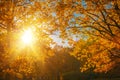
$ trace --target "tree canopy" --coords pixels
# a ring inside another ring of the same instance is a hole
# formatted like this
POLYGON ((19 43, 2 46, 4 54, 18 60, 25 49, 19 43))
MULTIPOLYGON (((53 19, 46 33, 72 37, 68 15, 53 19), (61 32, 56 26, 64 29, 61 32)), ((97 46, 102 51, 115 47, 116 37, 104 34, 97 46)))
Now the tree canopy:
POLYGON ((84 72, 90 69, 94 72, 99 73, 103 72, 107 73, 108 72, 117 66, 119 66, 120 60, 120 0, 1 0, 0 3, 0 75, 1 79, 8 80, 6 79, 16 80, 17 78, 21 79, 30 80, 43 78, 44 74, 46 80, 50 77, 54 80, 62 80, 63 75, 68 73, 77 71, 84 72), (28 37, 32 34, 32 40, 30 44, 23 43, 21 39, 26 31, 30 31, 30 34, 28 32, 25 39, 31 39, 28 37), (61 41, 64 45, 57 45, 61 41), (58 40, 54 40, 58 38, 58 40))

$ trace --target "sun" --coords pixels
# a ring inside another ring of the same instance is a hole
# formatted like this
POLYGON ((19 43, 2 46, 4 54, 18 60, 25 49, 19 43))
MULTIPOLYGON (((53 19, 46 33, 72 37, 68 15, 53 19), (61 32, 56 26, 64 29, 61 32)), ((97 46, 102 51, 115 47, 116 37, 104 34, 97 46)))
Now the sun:
POLYGON ((24 32, 21 38, 23 43, 26 44, 31 44, 33 41, 33 34, 31 30, 32 29, 29 29, 25 31, 24 32))

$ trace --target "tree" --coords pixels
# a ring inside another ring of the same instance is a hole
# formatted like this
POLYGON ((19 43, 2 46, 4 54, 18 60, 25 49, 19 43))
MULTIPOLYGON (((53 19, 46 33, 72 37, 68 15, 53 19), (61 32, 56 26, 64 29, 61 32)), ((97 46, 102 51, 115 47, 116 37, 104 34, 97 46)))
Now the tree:
MULTIPOLYGON (((1 63, 0 72, 4 74, 1 77, 5 76, 4 79, 8 79, 8 78, 12 80, 20 77, 18 76, 23 76, 19 78, 25 78, 32 76, 30 75, 34 73, 35 73, 36 65, 34 66, 35 63, 37 63, 37 64, 42 61, 38 59, 35 61, 31 58, 41 58, 41 54, 43 58, 44 57, 46 56, 48 52, 45 50, 48 49, 50 50, 49 46, 49 42, 51 42, 48 36, 48 35, 43 36, 46 33, 39 29, 41 28, 38 29, 38 24, 35 25, 34 26, 36 37, 39 37, 34 44, 35 46, 34 45, 35 50, 33 51, 30 50, 34 48, 29 48, 23 45, 19 44, 20 43, 19 40, 21 32, 23 32, 23 30, 27 28, 31 28, 31 24, 36 23, 37 20, 34 20, 34 18, 38 18, 34 15, 32 14, 31 5, 32 7, 32 2, 28 0, 28 1, 19 0, 16 1, 12 0, 6 1, 2 0, 4 1, 0 1, 0 16, 1 14, 0 19, 0 38, 1 36, 0 45, 0 51, 1 63), (22 46, 25 49, 21 49, 22 46), (41 33, 39 32, 42 31, 41 33), (35 26, 37 25, 37 27, 35 26), (40 52, 37 52, 38 51, 40 52)), ((41 66, 40 63, 39 66, 41 66)), ((35 76, 37 74, 36 72, 35 76)), ((38 68, 38 65, 37 66, 38 68)))
POLYGON ((87 8, 82 8, 85 10, 83 11, 84 17, 82 19, 78 18, 81 20, 81 23, 78 23, 82 26, 83 24, 83 28, 85 25, 85 27, 89 27, 99 32, 96 35, 106 39, 110 40, 116 43, 119 44, 119 40, 117 43, 117 41, 115 42, 115 40, 113 40, 113 38, 118 37, 119 37, 118 32, 119 34, 119 12, 118 14, 119 10, 119 2, 118 0, 114 1, 108 0, 110 1, 99 1, 97 0, 93 1, 89 1, 85 0, 85 1, 87 8), (116 8, 117 6, 117 10, 116 8), (93 6, 95 7, 92 7, 93 6))
POLYGON ((64 48, 59 46, 59 48, 57 47, 54 48, 54 55, 47 57, 45 64, 46 68, 46 73, 51 77, 49 78, 56 77, 57 79, 58 80, 64 80, 64 77, 62 77, 70 73, 79 72, 80 64, 79 60, 73 56, 68 53, 71 51, 69 48, 64 48))
MULTIPOLYGON (((114 57, 114 60, 112 58, 113 63, 115 61, 116 62, 115 58, 116 59, 120 60, 119 59, 119 52, 114 52, 116 51, 112 49, 117 49, 119 51, 120 49, 119 42, 120 44, 119 39, 119 33, 120 29, 119 26, 120 28, 119 21, 119 10, 120 12, 119 7, 120 9, 119 4, 120 2, 118 0, 112 1, 110 0, 106 1, 100 0, 102 1, 97 0, 91 1, 85 0, 85 4, 86 6, 87 7, 83 6, 82 10, 84 17, 78 17, 78 20, 76 21, 80 21, 77 23, 80 24, 80 27, 84 28, 88 28, 85 31, 97 37, 103 38, 98 40, 100 40, 100 43, 103 43, 105 40, 105 44, 100 45, 99 43, 100 47, 104 46, 103 47, 104 49, 102 50, 107 50, 106 54, 107 53, 111 55, 108 56, 114 57), (108 46, 105 45, 110 45, 108 46)), ((97 48, 96 50, 98 50, 97 48)), ((101 51, 100 53, 102 53, 101 51)))
MULTIPOLYGON (((113 64, 117 57, 119 60, 120 40, 119 41, 120 34, 119 36, 120 28, 119 24, 120 12, 120 1, 118 0, 106 0, 108 1, 100 0, 90 0, 92 1, 86 0, 52 0, 54 1, 49 0, 43 1, 45 0, 35 0, 37 1, 31 0, 4 0, 0 1, 0 38, 1 36, 0 43, 0 53, 4 53, 0 54, 1 60, 0 58, 1 64, 0 71, 2 72, 3 71, 9 74, 13 73, 14 74, 19 73, 23 75, 27 74, 29 78, 35 73, 36 79, 40 74, 40 76, 44 74, 45 73, 41 73, 41 69, 38 67, 41 66, 41 62, 48 64, 48 65, 52 64, 52 60, 50 64, 49 63, 49 61, 45 62, 45 59, 49 59, 53 58, 55 60, 59 60, 53 63, 56 65, 56 63, 60 62, 57 67, 54 71, 57 72, 61 71, 61 73, 59 74, 64 73, 63 65, 64 66, 70 67, 67 69, 71 69, 72 68, 68 65, 74 65, 70 63, 70 64, 67 65, 67 62, 69 63, 69 59, 68 61, 67 58, 68 56, 71 60, 75 60, 79 59, 81 66, 84 67, 82 70, 92 67, 96 69, 93 70, 96 71, 102 70, 106 72, 107 71, 111 68, 113 64), (61 54, 56 54, 60 51, 56 52, 53 50, 57 48, 52 49, 51 45, 55 44, 53 40, 51 39, 51 35, 56 35, 63 40, 63 42, 67 41, 71 48, 70 53, 75 56, 74 57, 68 54, 69 49, 67 52, 63 50, 62 50, 61 54), (24 30, 31 28, 34 33, 35 39, 36 41, 30 46, 21 45, 20 41, 19 43, 19 38, 24 30), (62 62, 58 58, 59 55, 62 59, 64 61, 62 62), (40 70, 37 72, 36 68, 40 70), (19 62, 20 66, 17 66, 19 62), (28 67, 31 70, 27 70, 28 67), (66 63, 62 63, 65 61, 66 61, 66 63), (33 58, 37 60, 33 60, 33 59, 33 58), (21 68, 22 66, 23 70, 21 68)), ((80 66, 75 64, 77 67, 78 68, 80 66)), ((51 68, 53 67, 52 65, 51 68)))

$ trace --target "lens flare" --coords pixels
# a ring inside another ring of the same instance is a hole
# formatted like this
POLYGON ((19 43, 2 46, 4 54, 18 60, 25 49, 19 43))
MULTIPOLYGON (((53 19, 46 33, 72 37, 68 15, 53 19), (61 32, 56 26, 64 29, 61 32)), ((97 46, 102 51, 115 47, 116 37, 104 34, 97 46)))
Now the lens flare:
POLYGON ((27 44, 31 44, 33 41, 33 35, 31 29, 26 30, 23 34, 22 39, 23 43, 27 44))

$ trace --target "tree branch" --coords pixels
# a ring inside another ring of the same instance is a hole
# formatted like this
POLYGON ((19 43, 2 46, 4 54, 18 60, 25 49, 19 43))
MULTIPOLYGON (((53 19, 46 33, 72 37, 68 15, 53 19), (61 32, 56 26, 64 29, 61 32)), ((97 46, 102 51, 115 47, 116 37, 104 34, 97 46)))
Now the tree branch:
MULTIPOLYGON (((101 15, 102 13, 103 21, 107 26, 112 37, 114 35, 111 29, 109 23, 108 25, 107 20, 103 12, 100 10, 101 15)), ((106 15, 107 15, 107 14, 106 13, 106 15)))

